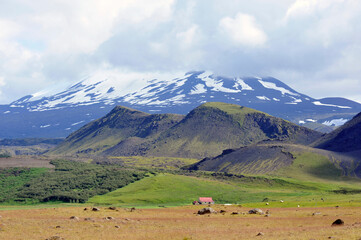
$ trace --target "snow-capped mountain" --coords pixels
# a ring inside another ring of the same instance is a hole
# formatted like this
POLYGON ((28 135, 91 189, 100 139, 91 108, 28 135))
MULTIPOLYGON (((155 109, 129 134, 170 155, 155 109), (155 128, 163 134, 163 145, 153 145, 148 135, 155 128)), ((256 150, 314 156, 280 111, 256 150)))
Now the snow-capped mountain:
POLYGON ((121 105, 152 113, 174 113, 185 114, 202 103, 214 101, 232 103, 253 108, 287 120, 301 124, 309 122, 315 122, 330 125, 340 125, 361 111, 361 104, 342 98, 333 98, 315 99, 294 90, 279 80, 269 77, 262 78, 256 77, 233 78, 217 76, 210 72, 199 71, 177 76, 156 77, 148 76, 148 79, 136 79, 125 85, 121 78, 114 76, 109 77, 99 76, 90 77, 66 89, 55 94, 38 93, 24 97, 8 105, 0 106, 0 125, 7 126, 5 131, 0 132, 0 137, 64 137, 88 122, 104 115, 117 105, 121 105))

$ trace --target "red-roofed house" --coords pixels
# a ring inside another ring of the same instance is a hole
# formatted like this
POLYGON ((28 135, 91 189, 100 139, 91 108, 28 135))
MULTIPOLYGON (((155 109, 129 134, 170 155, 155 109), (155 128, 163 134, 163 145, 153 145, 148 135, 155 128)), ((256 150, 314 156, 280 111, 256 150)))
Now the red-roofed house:
POLYGON ((212 198, 213 197, 199 197, 198 203, 201 204, 214 204, 214 202, 212 198))

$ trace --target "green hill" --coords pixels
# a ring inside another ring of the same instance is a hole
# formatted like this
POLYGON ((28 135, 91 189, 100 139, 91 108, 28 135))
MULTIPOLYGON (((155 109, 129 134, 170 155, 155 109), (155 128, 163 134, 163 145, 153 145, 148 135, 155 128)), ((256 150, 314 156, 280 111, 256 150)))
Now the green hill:
POLYGON ((326 135, 314 143, 313 145, 319 148, 340 152, 347 152, 361 150, 361 112, 359 114, 339 128, 326 135))
POLYGON ((101 153, 108 156, 130 156, 141 155, 146 156, 169 157, 202 158, 208 156, 215 156, 221 153, 223 149, 232 148, 268 140, 305 144, 309 144, 321 136, 321 133, 299 126, 289 122, 252 109, 233 104, 219 103, 206 103, 191 111, 187 116, 164 114, 148 114, 119 106, 106 116, 85 126, 71 135, 51 153, 54 154, 62 154, 101 153))
POLYGON ((133 138, 135 142, 142 142, 142 139, 155 137, 162 131, 172 126, 181 120, 184 116, 173 114, 149 114, 129 108, 118 106, 103 118, 96 120, 86 125, 77 131, 68 136, 63 143, 62 143, 48 154, 67 154, 67 155, 84 153, 88 154, 99 153, 113 146, 122 141, 133 138))
MULTIPOLYGON (((216 203, 251 203, 253 207, 256 206, 252 203, 259 203, 263 201, 271 201, 271 205, 281 206, 278 200, 282 199, 286 201, 282 206, 295 206, 302 203, 303 206, 314 206, 315 202, 315 198, 327 198, 327 202, 322 204, 331 205, 336 203, 348 202, 354 199, 359 205, 359 198, 361 191, 361 184, 356 182, 339 182, 335 184, 332 182, 319 183, 302 181, 293 179, 268 177, 224 176, 219 178, 213 177, 200 177, 166 174, 158 174, 158 175, 147 177, 104 195, 93 196, 87 203, 98 205, 141 206, 154 206, 164 205, 169 206, 184 205, 188 205, 200 197, 212 197, 216 203), (352 195, 341 195, 335 192, 347 189, 356 193, 352 195)), ((264 202, 261 206, 265 206, 264 202)))

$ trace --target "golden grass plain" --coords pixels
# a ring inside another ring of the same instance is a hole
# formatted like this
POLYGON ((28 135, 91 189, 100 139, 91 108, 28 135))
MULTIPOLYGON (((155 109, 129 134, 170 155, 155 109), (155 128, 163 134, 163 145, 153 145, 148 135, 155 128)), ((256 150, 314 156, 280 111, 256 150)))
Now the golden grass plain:
POLYGON ((245 214, 251 209, 234 205, 230 206, 217 205, 213 206, 216 211, 225 210, 224 214, 196 215, 195 213, 204 206, 188 206, 169 208, 145 209, 137 209, 132 212, 128 209, 122 208, 111 210, 102 206, 99 211, 84 210, 84 207, 64 207, 29 209, 1 210, 0 229, 0 239, 48 239, 57 236, 67 240, 72 239, 187 239, 277 239, 336 239, 359 240, 361 236, 361 207, 348 207, 292 208, 269 208, 270 216, 245 214), (332 222, 339 218, 345 222, 345 226, 331 227, 332 222), (257 236, 258 232, 263 232, 264 236, 257 236), (231 212, 241 213, 233 216, 231 212), (74 216, 80 219, 69 219, 74 216), (113 219, 106 220, 107 216, 113 219), (315 212, 320 213, 313 216, 315 212))

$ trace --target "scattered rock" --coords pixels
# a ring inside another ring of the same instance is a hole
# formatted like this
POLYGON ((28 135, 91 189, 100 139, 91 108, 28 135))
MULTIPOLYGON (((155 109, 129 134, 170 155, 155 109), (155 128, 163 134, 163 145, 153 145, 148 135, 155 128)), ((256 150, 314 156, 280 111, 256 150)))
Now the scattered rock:
POLYGON ((241 213, 238 212, 232 212, 231 215, 237 215, 241 213))
POLYGON ((266 212, 266 214, 270 214, 270 210, 266 210, 265 214, 266 212))
POLYGON ((57 226, 54 228, 61 228, 61 226, 57 226))
POLYGON ((115 228, 120 228, 120 226, 118 225, 116 225, 115 228))
POLYGON ((282 203, 285 201, 281 200, 279 201, 282 203))
POLYGON ((226 211, 224 210, 220 210, 220 213, 226 213, 226 211))
POLYGON ((266 204, 267 205, 269 205, 268 201, 266 204))
POLYGON ((45 239, 48 240, 65 240, 65 239, 59 236, 52 236, 52 237, 45 239))
POLYGON ((312 213, 312 216, 321 215, 321 213, 319 212, 316 212, 312 213))
POLYGON ((301 205, 297 205, 298 209, 300 206, 301 205))
POLYGON ((125 219, 126 221, 130 221, 132 219, 126 218, 125 219))
POLYGON ((334 221, 331 226, 343 226, 344 225, 344 221, 340 219, 338 219, 334 221))
POLYGON ((271 214, 266 214, 265 217, 269 217, 270 215, 271 214))
POLYGON ((93 219, 88 217, 89 218, 84 218, 85 221, 90 221, 94 222, 94 220, 93 219))
POLYGON ((257 208, 249 210, 249 212, 247 213, 252 214, 263 214, 263 211, 260 209, 257 208))
POLYGON ((112 210, 116 210, 116 207, 109 207, 108 209, 112 210))
POLYGON ((130 209, 130 212, 134 212, 136 209, 137 208, 133 207, 130 209))
POLYGON ((264 233, 260 232, 255 236, 264 236, 264 233))
POLYGON ((206 214, 217 213, 215 210, 209 207, 205 208, 204 208, 198 211, 198 214, 202 215, 206 214))
POLYGON ((79 218, 75 216, 71 216, 70 219, 73 220, 79 221, 79 218))
POLYGON ((96 207, 94 207, 93 206, 92 211, 100 211, 100 209, 96 207))
POLYGON ((109 216, 104 219, 106 220, 114 220, 115 218, 109 216))
POLYGON ((85 211, 90 210, 87 208, 82 209, 85 211))
POLYGON ((339 206, 334 206, 337 208, 339 208, 339 206))

